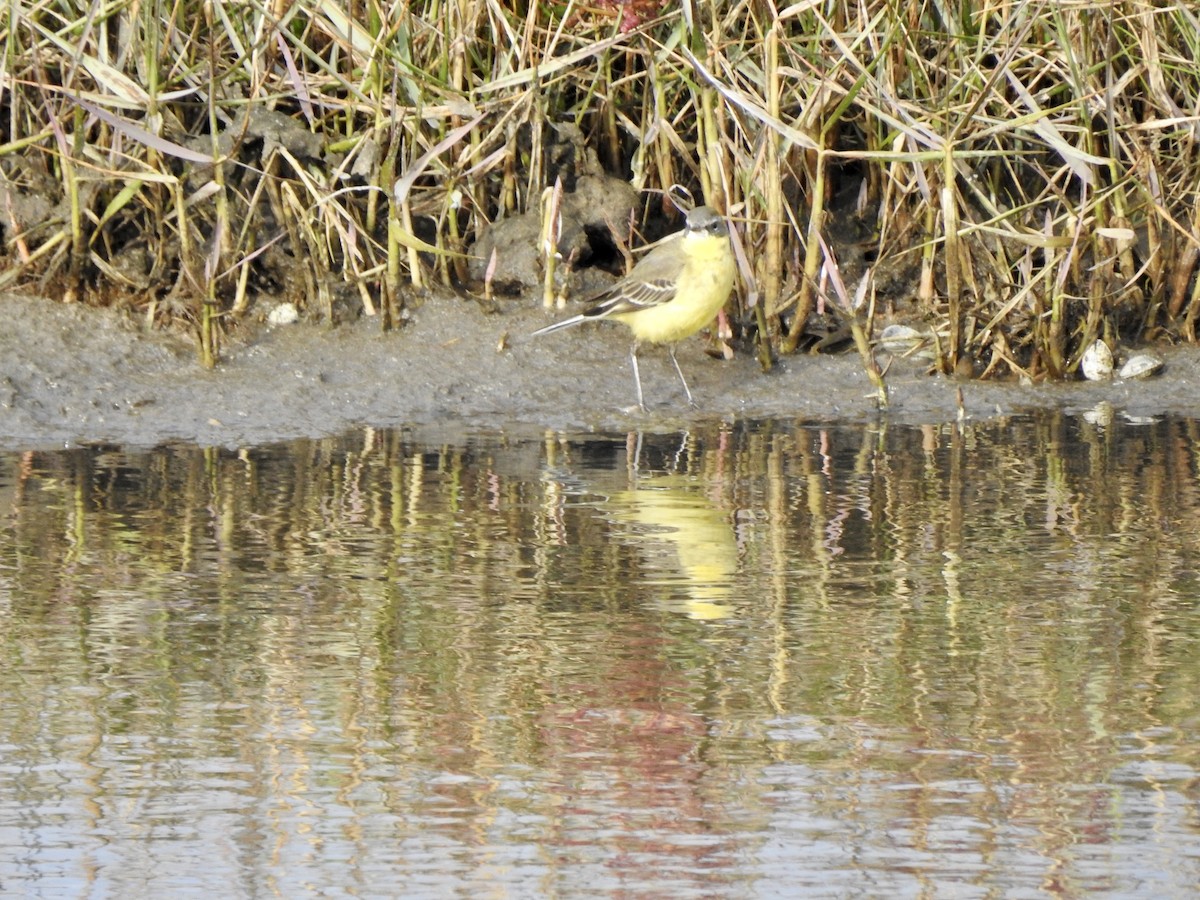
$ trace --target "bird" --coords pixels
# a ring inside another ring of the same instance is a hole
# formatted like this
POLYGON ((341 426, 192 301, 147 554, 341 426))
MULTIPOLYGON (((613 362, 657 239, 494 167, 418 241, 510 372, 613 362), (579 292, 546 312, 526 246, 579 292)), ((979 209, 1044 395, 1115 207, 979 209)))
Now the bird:
POLYGON ((694 334, 710 323, 724 305, 732 290, 735 274, 735 264, 726 220, 709 206, 698 206, 686 213, 684 229, 666 238, 637 263, 628 274, 613 284, 583 299, 591 305, 581 313, 533 332, 535 337, 589 321, 613 319, 629 327, 634 337, 630 358, 636 384, 638 407, 646 412, 637 355, 642 344, 666 345, 690 405, 697 406, 676 358, 675 343, 694 334))

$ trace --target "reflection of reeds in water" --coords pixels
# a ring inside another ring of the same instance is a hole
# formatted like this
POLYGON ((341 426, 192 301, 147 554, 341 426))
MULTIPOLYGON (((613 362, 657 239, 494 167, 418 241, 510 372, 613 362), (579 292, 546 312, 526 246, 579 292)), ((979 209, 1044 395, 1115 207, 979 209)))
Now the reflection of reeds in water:
POLYGON ((448 872, 499 859, 462 891, 497 873, 510 888, 542 858, 556 868, 525 893, 566 883, 561 873, 581 858, 622 885, 650 883, 654 868, 696 874, 695 893, 712 893, 713 878, 761 857, 763 833, 783 834, 821 856, 843 838, 847 871, 873 856, 891 871, 943 855, 982 885, 1022 858, 1031 896, 1051 883, 1084 892, 1115 847, 1171 851, 1193 845, 1200 617, 1196 612, 1200 499, 1196 476, 1200 427, 1181 419, 1125 429, 1052 414, 969 428, 808 429, 764 423, 742 429, 697 429, 681 448, 659 449, 631 481, 618 437, 543 446, 502 435, 433 447, 385 431, 270 450, 0 455, 0 631, 8 664, 0 667, 0 729, 25 835, 62 871, 65 841, 37 842, 38 833, 105 841, 113 857, 154 865, 215 829, 215 862, 273 854, 272 880, 312 859, 359 860, 366 872, 429 871, 449 853, 448 872), (735 606, 737 617, 714 628, 640 607, 631 595, 690 614, 735 606))
MULTIPOLYGON (((632 621, 673 652, 688 621, 736 613, 736 627, 701 629, 710 640, 747 636, 755 645, 732 666, 689 646, 690 661, 714 668, 742 704, 883 721, 933 722, 983 746, 1001 734, 1013 756, 1036 755, 1045 720, 1094 731, 1120 708, 1159 702, 1147 693, 1166 680, 1176 708, 1200 692, 1200 669, 1183 634, 1196 584, 1200 504, 1195 475, 1200 429, 1188 420, 1102 429, 1057 413, 968 428, 809 429, 766 423, 738 430, 698 428, 681 449, 676 438, 651 438, 634 481, 622 461, 634 457, 619 437, 546 443, 497 436, 432 447, 388 431, 240 453, 179 449, 151 454, 72 452, 0 459, 0 591, 14 646, 32 660, 76 651, 34 639, 40 622, 82 611, 76 647, 108 647, 120 665, 154 668, 164 680, 193 668, 209 680, 241 667, 301 695, 311 686, 315 634, 332 672, 353 649, 385 678, 356 685, 364 704, 459 710, 464 721, 489 722, 580 668, 579 646, 619 647, 632 621), (1093 686, 1108 660, 1122 667, 1099 701, 1080 707, 1080 685, 1093 686), (628 607, 631 594, 683 615, 656 617, 628 607), (206 645, 194 645, 196 615, 213 625, 206 645), (413 685, 404 696, 382 696, 392 683, 413 685)), ((348 702, 333 679, 314 707, 348 702)), ((491 732, 478 740, 537 742, 536 735, 491 732)), ((1110 731, 1132 732, 1138 723, 1111 723, 1110 731)))
POLYGON ((624 526, 618 535, 635 545, 644 562, 649 583, 681 588, 683 597, 674 592, 661 600, 665 606, 685 613, 695 619, 712 620, 727 617, 731 611, 732 582, 737 570, 737 547, 728 512, 717 508, 701 491, 695 480, 666 476, 642 478, 634 489, 611 494, 603 506, 614 521, 624 526))

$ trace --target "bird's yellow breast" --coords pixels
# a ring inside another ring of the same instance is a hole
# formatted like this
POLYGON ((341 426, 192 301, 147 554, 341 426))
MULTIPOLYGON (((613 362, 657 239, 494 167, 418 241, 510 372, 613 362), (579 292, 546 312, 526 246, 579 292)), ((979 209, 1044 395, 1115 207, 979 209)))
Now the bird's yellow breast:
POLYGON ((695 333, 712 321, 726 301, 732 289, 735 272, 734 258, 727 237, 707 234, 689 234, 681 239, 681 250, 687 258, 678 277, 674 297, 663 303, 628 312, 613 314, 614 318, 626 324, 639 342, 659 344, 674 343, 695 333))

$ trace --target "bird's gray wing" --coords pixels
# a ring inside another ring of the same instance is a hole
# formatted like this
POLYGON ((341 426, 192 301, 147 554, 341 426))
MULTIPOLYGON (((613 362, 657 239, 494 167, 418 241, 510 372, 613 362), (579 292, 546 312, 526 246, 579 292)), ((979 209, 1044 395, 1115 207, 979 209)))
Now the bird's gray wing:
POLYGON ((583 315, 589 317, 601 317, 633 311, 666 303, 674 297, 679 276, 685 264, 685 258, 676 246, 677 238, 658 246, 643 258, 624 278, 590 298, 593 305, 584 311, 583 315))

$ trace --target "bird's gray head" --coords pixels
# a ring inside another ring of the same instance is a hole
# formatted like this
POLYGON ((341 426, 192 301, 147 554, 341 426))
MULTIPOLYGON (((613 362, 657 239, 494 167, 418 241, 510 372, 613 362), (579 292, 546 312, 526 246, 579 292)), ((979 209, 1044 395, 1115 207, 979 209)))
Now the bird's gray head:
POLYGON ((699 206, 689 211, 686 216, 685 225, 686 230, 689 234, 719 236, 728 235, 728 227, 725 219, 709 206, 699 206))

